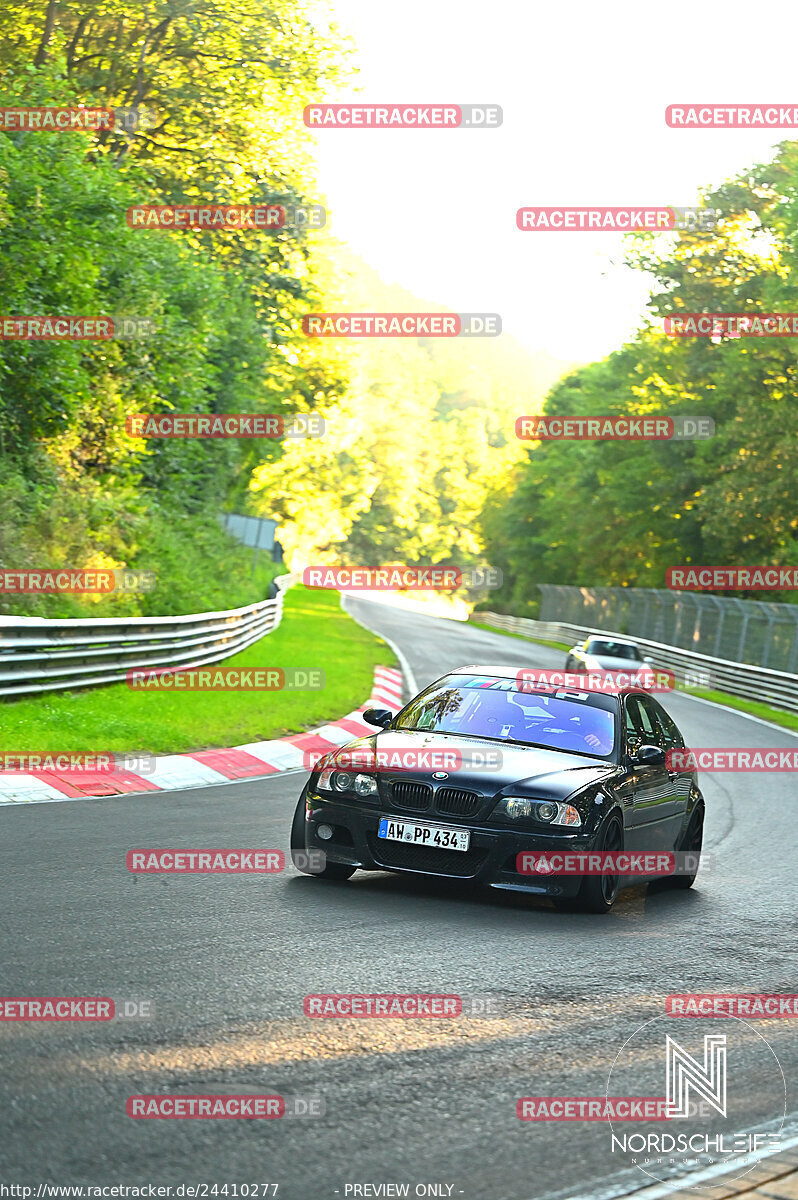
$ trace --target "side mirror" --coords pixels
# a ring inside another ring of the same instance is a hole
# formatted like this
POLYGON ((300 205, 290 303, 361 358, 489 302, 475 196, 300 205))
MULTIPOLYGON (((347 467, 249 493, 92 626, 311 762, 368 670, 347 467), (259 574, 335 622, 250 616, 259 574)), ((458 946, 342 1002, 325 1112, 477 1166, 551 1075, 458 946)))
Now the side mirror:
POLYGON ((653 657, 649 656, 644 656, 642 661, 647 664, 654 665, 654 661, 653 657))
POLYGON ((649 744, 644 744, 639 747, 633 757, 634 762, 641 765, 660 765, 666 763, 666 752, 660 747, 649 744))
POLYGON ((362 714, 362 719, 372 725, 380 727, 388 727, 393 719, 394 714, 388 710, 382 709, 371 708, 365 710, 362 714))

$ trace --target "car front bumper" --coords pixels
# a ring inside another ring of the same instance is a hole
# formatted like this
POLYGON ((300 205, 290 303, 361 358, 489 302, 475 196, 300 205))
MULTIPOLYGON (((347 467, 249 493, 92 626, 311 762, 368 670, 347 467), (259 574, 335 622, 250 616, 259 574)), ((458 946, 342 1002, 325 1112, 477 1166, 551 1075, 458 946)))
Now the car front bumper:
POLYGON ((401 812, 344 798, 330 797, 306 789, 304 794, 306 811, 305 830, 306 849, 323 852, 331 862, 346 864, 365 870, 380 870, 463 880, 490 887, 553 897, 571 898, 577 894, 582 882, 582 876, 520 873, 516 868, 517 854, 526 851, 589 851, 595 848, 596 828, 588 834, 560 833, 548 835, 483 824, 429 817, 419 813, 401 812), (472 834, 468 851, 457 851, 378 838, 379 821, 384 817, 423 825, 466 829, 472 834), (316 831, 321 823, 332 826, 334 833, 331 839, 321 839, 316 831))

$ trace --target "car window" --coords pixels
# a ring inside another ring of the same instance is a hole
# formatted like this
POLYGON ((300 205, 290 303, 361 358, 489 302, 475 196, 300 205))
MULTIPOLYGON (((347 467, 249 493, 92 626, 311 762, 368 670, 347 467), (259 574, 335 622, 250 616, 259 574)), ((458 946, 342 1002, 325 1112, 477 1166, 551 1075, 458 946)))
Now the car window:
POLYGON ((625 704, 625 730, 627 751, 632 752, 643 740, 643 734, 636 697, 627 697, 625 704))
POLYGON ((641 721, 644 729, 646 741, 650 744, 657 745, 666 750, 663 727, 658 718, 655 702, 649 697, 638 697, 638 703, 641 715, 641 721))
POLYGON ((589 639, 585 649, 588 653, 598 656, 614 657, 638 661, 642 660, 639 650, 636 646, 626 643, 603 639, 589 639))
POLYGON ((596 757, 610 757, 615 749, 615 704, 610 697, 594 697, 574 690, 545 688, 535 692, 519 691, 515 680, 510 678, 456 675, 432 685, 409 703, 394 723, 394 728, 464 735, 470 737, 505 739, 596 757))
POLYGON ((643 707, 646 699, 633 695, 626 698, 626 727, 627 749, 632 750, 642 744, 661 744, 662 734, 652 715, 643 707))
POLYGON ((662 734, 662 744, 667 749, 684 747, 684 741, 675 723, 661 705, 651 698, 648 703, 653 710, 662 734))

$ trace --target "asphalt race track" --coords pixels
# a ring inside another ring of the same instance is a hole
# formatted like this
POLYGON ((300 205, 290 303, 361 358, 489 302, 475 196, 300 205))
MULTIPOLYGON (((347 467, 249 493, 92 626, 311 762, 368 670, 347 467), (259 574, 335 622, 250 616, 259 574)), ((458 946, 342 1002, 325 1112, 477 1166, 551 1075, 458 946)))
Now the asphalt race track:
MULTIPOLYGON (((279 1183, 278 1197, 316 1200, 356 1194, 345 1185, 393 1182, 446 1185, 437 1194, 481 1200, 629 1192, 651 1181, 610 1150, 606 1123, 521 1123, 514 1112, 518 1096, 604 1096, 611 1064, 628 1037, 662 1012, 671 992, 795 992, 796 799, 790 774, 701 776, 708 812, 705 846, 713 861, 692 892, 673 892, 663 885, 626 891, 606 918, 558 913, 543 900, 440 883, 420 885, 396 875, 359 873, 347 884, 326 883, 289 871, 272 877, 130 875, 124 854, 136 847, 287 847, 290 820, 304 777, 297 774, 183 792, 9 807, 0 812, 2 995, 112 996, 153 1000, 153 1018, 109 1023, 0 1022, 0 1170, 7 1183, 279 1183), (129 1094, 162 1092, 272 1093, 324 1099, 324 1116, 266 1121, 131 1120, 124 1111, 129 1094), (502 1015, 441 1020, 310 1020, 303 1015, 302 997, 317 992, 441 992, 497 999, 502 1015)), ((563 654, 521 640, 356 599, 349 611, 400 646, 420 687, 457 665, 497 662, 562 667, 563 654)), ((794 747, 796 738, 730 711, 677 695, 664 701, 693 746, 794 747)), ((747 1129, 766 1119, 769 1087, 760 1055, 730 1058, 729 1100, 747 1129)), ((777 1055, 787 1080, 787 1112, 797 1112, 798 1021, 754 1021, 777 1055)), ((633 1094, 661 1094, 663 1069, 652 1048, 650 1071, 633 1094)))

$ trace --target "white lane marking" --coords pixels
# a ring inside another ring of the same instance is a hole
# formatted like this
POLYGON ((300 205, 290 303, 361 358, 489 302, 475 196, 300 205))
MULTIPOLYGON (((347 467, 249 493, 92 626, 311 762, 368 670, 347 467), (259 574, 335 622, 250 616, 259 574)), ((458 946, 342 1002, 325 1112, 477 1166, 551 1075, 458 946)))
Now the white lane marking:
POLYGON ((341 596, 341 606, 356 622, 386 642, 396 655, 400 663, 411 697, 415 696, 419 690, 414 673, 405 655, 398 645, 389 637, 381 631, 372 628, 353 614, 347 606, 346 601, 349 597, 342 591, 341 596))

